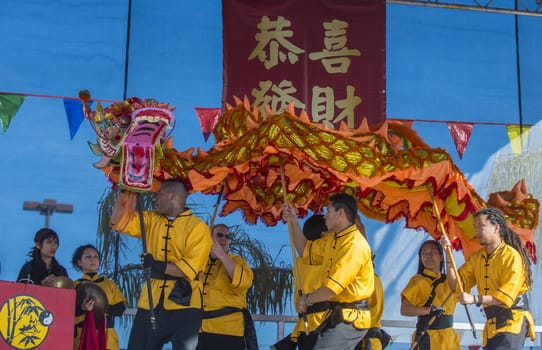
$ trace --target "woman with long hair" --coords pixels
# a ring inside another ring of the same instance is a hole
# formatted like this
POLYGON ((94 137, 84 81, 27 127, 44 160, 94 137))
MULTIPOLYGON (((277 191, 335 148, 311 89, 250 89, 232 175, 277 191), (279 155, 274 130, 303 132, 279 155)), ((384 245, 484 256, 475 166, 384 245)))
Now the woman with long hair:
POLYGON ((59 241, 58 234, 53 230, 49 228, 42 228, 36 232, 34 239, 34 246, 27 255, 32 259, 25 263, 21 269, 17 279, 18 282, 32 283, 39 285, 52 285, 56 278, 60 276, 68 277, 66 269, 56 260, 55 255, 59 246, 59 241))
POLYGON ((448 350, 460 350, 459 338, 453 327, 453 316, 456 306, 456 299, 452 295, 452 291, 447 281, 447 277, 444 271, 444 255, 442 246, 435 240, 428 240, 423 242, 418 252, 419 259, 417 274, 411 278, 401 294, 401 316, 417 316, 417 322, 416 328, 413 338, 414 349, 425 350, 433 349, 448 350))

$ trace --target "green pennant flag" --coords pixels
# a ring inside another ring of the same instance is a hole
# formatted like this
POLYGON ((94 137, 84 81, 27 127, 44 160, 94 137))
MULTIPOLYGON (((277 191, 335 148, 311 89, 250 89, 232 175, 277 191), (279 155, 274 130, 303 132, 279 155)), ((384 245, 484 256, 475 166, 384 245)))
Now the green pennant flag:
POLYGON ((24 101, 25 97, 24 95, 0 94, 0 123, 2 126, 2 133, 6 132, 10 123, 14 117, 19 108, 24 101))

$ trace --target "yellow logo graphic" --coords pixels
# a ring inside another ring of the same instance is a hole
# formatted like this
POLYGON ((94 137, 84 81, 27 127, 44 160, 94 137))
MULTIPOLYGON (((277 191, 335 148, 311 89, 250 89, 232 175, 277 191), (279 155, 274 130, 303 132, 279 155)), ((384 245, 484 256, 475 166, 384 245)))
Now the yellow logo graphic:
POLYGON ((45 309, 42 303, 35 297, 28 295, 18 295, 7 299, 0 308, 0 332, 2 337, 5 342, 15 349, 33 349, 39 346, 45 340, 49 330, 49 326, 53 323, 53 314, 45 309))

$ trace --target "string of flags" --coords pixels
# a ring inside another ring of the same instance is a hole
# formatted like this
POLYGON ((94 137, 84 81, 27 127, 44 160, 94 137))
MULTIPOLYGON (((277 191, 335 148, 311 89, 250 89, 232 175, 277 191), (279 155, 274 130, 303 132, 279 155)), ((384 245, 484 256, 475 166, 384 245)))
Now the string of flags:
MULTIPOLYGON (((387 118, 390 120, 395 120, 410 124, 414 122, 429 122, 446 123, 460 159, 465 152, 475 125, 478 124, 484 124, 506 126, 507 132, 512 150, 515 155, 521 155, 523 149, 529 136, 532 125, 528 124, 523 125, 491 122, 460 122, 437 120, 424 120, 387 118)), ((0 124, 2 128, 2 134, 5 134, 12 120, 27 97, 51 98, 62 99, 67 118, 70 135, 70 139, 73 139, 84 119, 82 103, 79 98, 58 96, 4 92, 0 92, 0 124)), ((207 141, 216 123, 222 112, 220 108, 211 108, 195 107, 195 111, 197 115, 203 135, 205 141, 207 141)), ((93 100, 103 102, 119 102, 114 100, 93 100)))

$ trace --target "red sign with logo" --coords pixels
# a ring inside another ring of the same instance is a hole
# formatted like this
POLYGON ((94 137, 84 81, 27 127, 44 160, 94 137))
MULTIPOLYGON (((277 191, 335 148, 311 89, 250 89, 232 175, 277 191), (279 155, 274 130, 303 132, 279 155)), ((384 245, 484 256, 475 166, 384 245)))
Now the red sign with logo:
POLYGON ((337 128, 342 121, 352 128, 359 126, 363 118, 367 118, 370 125, 381 124, 385 119, 386 97, 385 62, 386 5, 384 0, 277 0, 257 1, 223 0, 223 24, 224 62, 223 103, 232 103, 234 95, 241 99, 245 96, 262 111, 268 108, 277 113, 283 111, 288 104, 293 101, 298 112, 303 109, 308 112, 313 121, 337 128))
POLYGON ((1 336, 0 349, 72 349, 74 340, 75 296, 75 289, 65 289, 10 282, 0 280, 0 332, 1 336))

